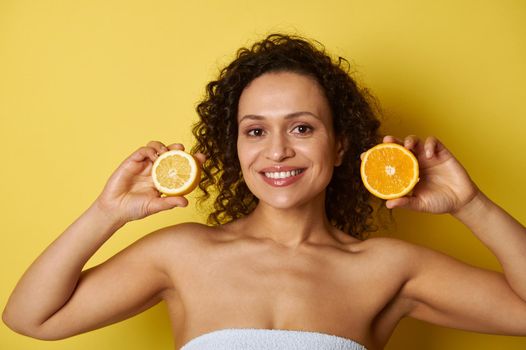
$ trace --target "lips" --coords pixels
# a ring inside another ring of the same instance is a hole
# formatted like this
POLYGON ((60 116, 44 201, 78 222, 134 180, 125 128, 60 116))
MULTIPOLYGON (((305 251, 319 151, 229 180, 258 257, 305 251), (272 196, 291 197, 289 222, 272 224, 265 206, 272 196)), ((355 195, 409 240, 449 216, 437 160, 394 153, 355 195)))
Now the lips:
POLYGON ((268 184, 274 187, 282 187, 287 186, 297 181, 302 177, 305 172, 306 168, 302 168, 289 166, 277 166, 275 167, 271 167, 265 168, 260 171, 264 181, 268 184))

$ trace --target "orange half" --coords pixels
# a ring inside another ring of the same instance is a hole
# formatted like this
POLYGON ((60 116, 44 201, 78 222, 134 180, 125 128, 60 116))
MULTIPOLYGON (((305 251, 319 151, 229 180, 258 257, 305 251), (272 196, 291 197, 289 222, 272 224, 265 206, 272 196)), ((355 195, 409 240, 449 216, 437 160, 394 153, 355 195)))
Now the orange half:
POLYGON ((402 197, 410 192, 419 181, 419 166, 416 158, 411 151, 400 145, 393 143, 383 143, 377 145, 366 151, 362 160, 360 169, 362 181, 367 189, 374 195, 383 199, 392 199, 402 197))
POLYGON ((168 196, 182 196, 187 194, 194 190, 199 183, 201 171, 197 161, 192 155, 180 150, 172 150, 161 154, 155 161, 153 165, 151 174, 154 184, 158 191, 168 196))

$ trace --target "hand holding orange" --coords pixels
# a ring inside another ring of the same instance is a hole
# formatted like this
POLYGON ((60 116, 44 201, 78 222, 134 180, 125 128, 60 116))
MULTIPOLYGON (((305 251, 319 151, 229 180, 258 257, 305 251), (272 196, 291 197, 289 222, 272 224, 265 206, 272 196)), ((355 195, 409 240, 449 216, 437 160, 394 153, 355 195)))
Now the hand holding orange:
POLYGON ((366 151, 362 158, 360 171, 363 183, 368 190, 374 195, 383 199, 393 199, 402 197, 409 193, 419 181, 419 167, 417 159, 410 150, 396 143, 383 143, 377 145, 366 151))
POLYGON ((480 191, 465 169, 444 144, 434 136, 430 136, 423 140, 419 139, 416 135, 409 135, 402 139, 387 134, 383 139, 383 143, 372 148, 362 154, 362 161, 361 172, 364 184, 372 193, 387 200, 385 204, 389 209, 398 208, 403 208, 416 211, 437 214, 451 213, 455 215, 461 211, 480 191), (401 175, 398 180, 396 174, 401 175))

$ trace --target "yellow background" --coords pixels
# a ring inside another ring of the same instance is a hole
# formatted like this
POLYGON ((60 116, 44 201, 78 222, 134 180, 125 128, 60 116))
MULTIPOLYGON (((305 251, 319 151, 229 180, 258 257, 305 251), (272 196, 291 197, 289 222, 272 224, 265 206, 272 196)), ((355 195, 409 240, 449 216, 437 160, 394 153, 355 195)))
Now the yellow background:
MULTIPOLYGON (((276 30, 302 34, 319 40, 334 54, 349 58, 355 66, 357 79, 378 97, 386 117, 384 132, 399 135, 436 135, 452 150, 484 192, 522 222, 526 223, 524 175, 526 171, 524 134, 526 125, 526 6, 524 0, 510 1, 417 1, 281 1, 107 1, 49 1, 4 0, 0 2, 0 142, 2 157, 0 192, 3 230, 0 235, 0 303, 3 308, 15 283, 35 257, 95 200, 112 171, 134 150, 150 141, 193 143, 189 127, 196 120, 195 105, 203 93, 205 84, 216 75, 219 67, 231 60, 236 49, 276 30)), ((93 332, 57 342, 36 341, 11 332, 4 324, 0 325, 0 349, 171 349, 173 345, 165 307, 160 305, 134 318, 93 332)), ((391 235, 438 249, 475 265, 499 270, 496 260, 460 223, 448 216, 435 216, 395 210, 398 225, 391 235)), ((525 349, 526 338, 483 335, 447 329, 404 319, 386 349, 525 349)), ((187 220, 203 221, 203 216, 193 208, 194 199, 189 208, 165 212, 125 226, 95 256, 88 265, 99 263, 146 233, 163 226, 187 220)))

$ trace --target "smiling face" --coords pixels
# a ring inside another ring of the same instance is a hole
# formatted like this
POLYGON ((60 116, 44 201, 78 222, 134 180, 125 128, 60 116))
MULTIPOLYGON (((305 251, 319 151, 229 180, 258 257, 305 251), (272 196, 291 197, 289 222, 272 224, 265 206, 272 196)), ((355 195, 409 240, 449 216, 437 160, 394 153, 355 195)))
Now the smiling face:
POLYGON ((333 129, 331 112, 327 99, 316 80, 308 76, 290 72, 271 72, 254 79, 243 91, 240 97, 238 109, 238 137, 237 148, 244 179, 251 192, 262 202, 276 208, 289 208, 306 203, 324 192, 331 179, 334 167, 340 164, 343 153, 342 142, 337 142, 333 129))

